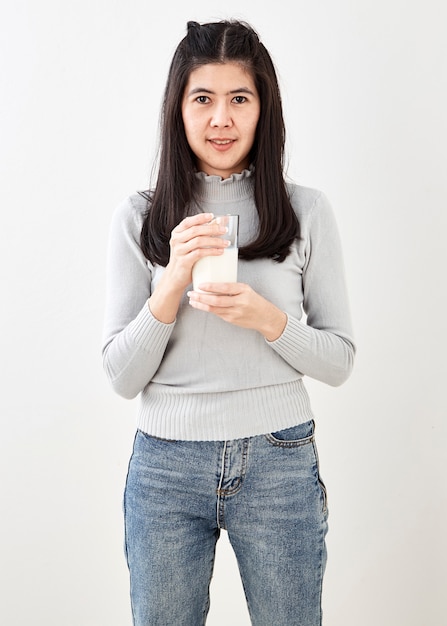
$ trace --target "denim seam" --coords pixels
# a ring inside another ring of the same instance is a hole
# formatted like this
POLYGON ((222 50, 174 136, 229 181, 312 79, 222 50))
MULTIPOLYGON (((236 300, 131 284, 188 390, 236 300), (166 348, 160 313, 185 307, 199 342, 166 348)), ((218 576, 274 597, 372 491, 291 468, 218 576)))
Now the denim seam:
POLYGON ((223 491, 221 488, 223 483, 225 471, 225 463, 227 448, 227 443, 225 440, 221 457, 221 471, 218 486, 216 490, 217 499, 216 506, 216 520, 218 528, 225 528, 224 517, 223 495, 223 491))
POLYGON ((323 480, 322 479, 320 473, 320 465, 318 451, 315 442, 313 442, 313 446, 316 463, 316 477, 321 491, 323 503, 322 511, 325 515, 328 510, 328 499, 327 490, 323 480))
POLYGON ((225 441, 222 456, 222 467, 218 486, 216 490, 217 498, 217 523, 219 528, 225 529, 225 519, 224 506, 226 498, 234 496, 241 490, 246 473, 248 460, 250 439, 248 438, 243 440, 242 456, 240 470, 240 474, 233 486, 230 488, 222 488, 223 483, 227 472, 231 469, 228 463, 227 456, 228 442, 225 441))
MULTIPOLYGON (((126 479, 125 484, 124 494, 122 508, 123 506, 124 522, 124 546, 126 562, 128 567, 130 577, 132 577, 129 557, 128 538, 127 510, 127 504, 128 484, 130 468, 134 453, 133 451, 128 463, 126 479)), ((130 593, 130 600, 132 616, 133 621, 135 624, 136 618, 132 593, 130 593)), ((135 444, 138 434, 138 430, 134 437, 133 449, 135 448, 135 444)))
POLYGON ((276 447, 291 448, 296 448, 304 446, 314 442, 315 437, 316 436, 312 435, 303 439, 295 440, 281 440, 277 439, 270 433, 265 435, 265 437, 269 443, 276 447))

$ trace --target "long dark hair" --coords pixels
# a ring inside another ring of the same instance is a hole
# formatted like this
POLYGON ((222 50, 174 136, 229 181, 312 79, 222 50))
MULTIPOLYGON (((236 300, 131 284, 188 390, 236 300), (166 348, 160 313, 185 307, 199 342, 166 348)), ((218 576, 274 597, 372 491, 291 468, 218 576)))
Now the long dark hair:
POLYGON ((195 157, 187 142, 182 116, 182 99, 191 72, 201 66, 210 63, 239 62, 252 74, 260 99, 261 109, 250 157, 254 179, 254 196, 259 218, 259 227, 257 238, 239 250, 239 258, 250 259, 262 257, 273 258, 280 263, 285 259, 295 238, 299 236, 299 224, 290 202, 284 178, 284 156, 285 130, 279 86, 272 59, 253 28, 241 21, 225 21, 201 25, 196 22, 187 22, 187 34, 177 47, 171 63, 164 95, 161 116, 159 166, 156 186, 148 195, 148 206, 141 233, 141 247, 146 257, 152 262, 165 266, 169 260, 169 243, 171 232, 188 213, 192 202, 196 197, 197 182, 195 157))

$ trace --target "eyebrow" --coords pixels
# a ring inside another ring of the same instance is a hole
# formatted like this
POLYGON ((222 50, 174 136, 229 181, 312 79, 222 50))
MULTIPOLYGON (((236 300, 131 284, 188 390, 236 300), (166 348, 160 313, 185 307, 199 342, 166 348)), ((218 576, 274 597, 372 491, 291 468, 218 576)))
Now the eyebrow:
MULTIPOLYGON (((215 95, 215 92, 206 88, 201 87, 197 87, 190 90, 187 95, 190 96, 194 95, 198 93, 205 93, 215 95)), ((228 92, 224 95, 230 95, 244 93, 252 95, 254 95, 253 91, 246 87, 240 87, 242 88, 235 89, 228 92)))

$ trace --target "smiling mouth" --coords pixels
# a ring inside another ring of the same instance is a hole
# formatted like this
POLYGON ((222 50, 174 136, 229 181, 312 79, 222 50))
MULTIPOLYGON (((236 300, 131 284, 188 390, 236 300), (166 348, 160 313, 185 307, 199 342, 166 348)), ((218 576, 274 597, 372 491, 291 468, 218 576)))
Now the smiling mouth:
POLYGON ((229 139, 210 139, 210 142, 219 145, 227 145, 233 142, 235 140, 229 139))
POLYGON ((217 152, 223 153, 229 151, 235 143, 236 140, 230 139, 210 139, 209 142, 213 149, 217 152))

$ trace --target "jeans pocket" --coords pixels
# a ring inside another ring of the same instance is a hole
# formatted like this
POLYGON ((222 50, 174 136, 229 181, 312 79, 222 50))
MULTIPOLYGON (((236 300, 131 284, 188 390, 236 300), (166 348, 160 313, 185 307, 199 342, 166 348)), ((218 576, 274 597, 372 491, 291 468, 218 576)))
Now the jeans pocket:
POLYGON ((266 439, 274 446, 285 447, 289 448, 298 447, 311 443, 314 439, 314 421, 310 419, 310 421, 302 423, 292 427, 279 431, 271 433, 265 435, 266 439))

